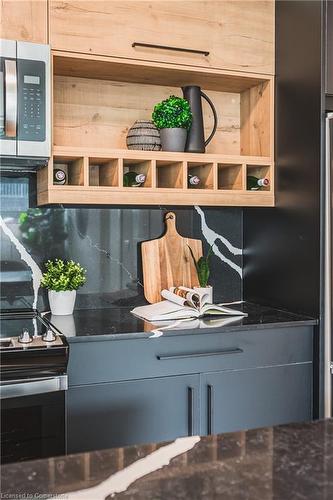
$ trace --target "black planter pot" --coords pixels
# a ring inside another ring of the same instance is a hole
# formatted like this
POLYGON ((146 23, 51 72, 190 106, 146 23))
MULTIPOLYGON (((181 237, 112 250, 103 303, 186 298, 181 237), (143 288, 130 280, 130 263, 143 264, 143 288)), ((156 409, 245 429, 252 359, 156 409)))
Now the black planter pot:
POLYGON ((160 134, 162 149, 163 151, 184 152, 185 148, 186 141, 187 135, 187 130, 183 128, 164 128, 160 130, 160 134))

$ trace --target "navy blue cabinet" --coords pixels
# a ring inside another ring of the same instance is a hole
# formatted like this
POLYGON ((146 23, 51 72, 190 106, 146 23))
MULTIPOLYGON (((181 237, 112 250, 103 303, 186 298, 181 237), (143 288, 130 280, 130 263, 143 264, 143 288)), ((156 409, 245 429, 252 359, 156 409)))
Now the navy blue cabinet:
POLYGON ((302 364, 268 367, 245 370, 226 371, 203 374, 201 380, 201 434, 211 434, 236 431, 252 428, 309 420, 312 418, 312 362, 302 364))
POLYGON ((312 419, 312 364, 313 328, 309 326, 294 327, 222 332, 211 334, 190 334, 147 339, 108 340, 72 343, 70 347, 69 376, 69 388, 67 396, 67 433, 68 453, 168 440, 187 435, 217 433, 312 419))
POLYGON ((67 447, 69 453, 144 443, 155 442, 174 439, 179 436, 194 435, 199 434, 199 375, 185 375, 181 376, 98 384, 70 388, 67 397, 68 416, 67 423, 67 447))

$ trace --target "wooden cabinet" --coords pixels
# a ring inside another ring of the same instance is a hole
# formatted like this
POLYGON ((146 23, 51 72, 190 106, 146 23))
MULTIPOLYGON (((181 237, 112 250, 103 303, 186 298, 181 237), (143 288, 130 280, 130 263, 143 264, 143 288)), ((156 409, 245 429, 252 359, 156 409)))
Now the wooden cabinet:
POLYGON ((47 28, 47 19, 48 15, 47 8, 47 0, 2 0, 0 6, 0 26, 1 38, 39 43, 48 43, 47 28))
POLYGON ((201 434, 212 434, 237 431, 257 427, 277 425, 293 422, 310 420, 312 416, 312 363, 300 364, 231 371, 210 373, 202 375, 201 386, 202 397, 201 402, 201 434))
POLYGON ((214 1, 101 1, 97 2, 78 0, 58 1, 50 0, 50 39, 53 49, 91 54, 171 63, 175 64, 227 69, 270 74, 274 74, 274 1, 236 1, 232 0, 214 1))
POLYGON ((75 387, 69 389, 67 399, 68 416, 67 425, 67 445, 69 453, 144 443, 149 443, 173 439, 179 436, 194 435, 199 434, 199 375, 187 375, 175 377, 168 377, 75 387))

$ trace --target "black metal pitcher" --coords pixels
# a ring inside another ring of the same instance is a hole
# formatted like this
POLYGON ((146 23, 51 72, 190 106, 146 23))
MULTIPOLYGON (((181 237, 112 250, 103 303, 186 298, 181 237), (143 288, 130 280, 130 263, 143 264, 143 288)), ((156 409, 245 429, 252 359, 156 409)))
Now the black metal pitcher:
POLYGON ((205 148, 211 140, 216 132, 218 120, 216 110, 212 102, 208 96, 202 92, 201 87, 192 85, 183 87, 182 88, 184 98, 189 102, 191 109, 193 118, 191 127, 187 135, 187 139, 185 151, 196 153, 205 153, 205 148), (204 137, 204 129, 201 97, 203 97, 209 104, 212 110, 214 118, 214 125, 211 134, 206 141, 204 137))

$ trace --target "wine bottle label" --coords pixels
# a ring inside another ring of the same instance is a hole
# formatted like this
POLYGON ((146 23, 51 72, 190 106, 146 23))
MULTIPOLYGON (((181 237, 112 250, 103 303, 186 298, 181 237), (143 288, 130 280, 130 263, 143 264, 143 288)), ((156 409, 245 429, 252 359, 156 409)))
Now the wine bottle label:
POLYGON ((55 170, 54 169, 54 174, 53 179, 55 184, 65 184, 66 180, 66 174, 63 170, 59 169, 55 170))
POLYGON ((139 184, 141 184, 145 182, 146 178, 147 177, 143 174, 139 174, 135 177, 135 181, 139 184))
POLYGON ((59 170, 55 172, 55 179, 59 181, 63 181, 65 178, 65 173, 63 171, 59 170))
POLYGON ((193 175, 191 176, 190 174, 189 179, 189 184, 194 185, 198 185, 200 182, 200 178, 197 176, 193 175))
POLYGON ((269 184, 269 179, 265 178, 261 178, 263 179, 258 179, 258 186, 263 187, 267 187, 269 184))

